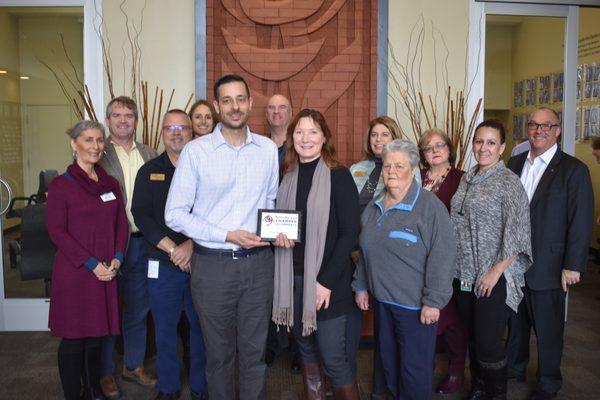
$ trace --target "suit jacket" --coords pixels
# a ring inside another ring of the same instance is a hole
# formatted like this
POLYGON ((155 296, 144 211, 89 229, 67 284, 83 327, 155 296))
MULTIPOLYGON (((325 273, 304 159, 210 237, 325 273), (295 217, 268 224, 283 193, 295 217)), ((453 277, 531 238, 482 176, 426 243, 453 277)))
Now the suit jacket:
MULTIPOLYGON (((534 290, 544 290, 561 288, 561 273, 563 269, 585 272, 586 263, 593 226, 594 198, 591 179, 587 165, 558 149, 541 178, 530 203, 530 213, 532 237, 533 264, 525 275, 527 286, 534 290)), ((507 167, 520 176, 529 152, 525 152, 510 158, 507 167)))
MULTIPOLYGON (((124 177, 122 168, 110 137, 106 139, 105 150, 105 154, 100 163, 107 173, 117 179, 124 199, 127 199, 127 195, 124 184, 124 177)), ((145 163, 152 159, 156 158, 158 154, 155 150, 148 146, 136 141, 135 144, 145 163)))

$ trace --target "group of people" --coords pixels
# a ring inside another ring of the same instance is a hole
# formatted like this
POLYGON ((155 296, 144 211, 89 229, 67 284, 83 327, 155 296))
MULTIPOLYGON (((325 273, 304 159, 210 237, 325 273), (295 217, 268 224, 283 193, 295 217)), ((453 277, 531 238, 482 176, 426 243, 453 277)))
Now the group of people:
POLYGON ((247 123, 253 103, 247 83, 237 75, 225 75, 214 83, 214 102, 198 101, 189 114, 177 109, 167 111, 162 122, 163 153, 159 155, 134 139, 138 107, 127 97, 114 98, 106 108, 107 140, 102 123, 82 120, 69 131, 75 162, 49 186, 47 228, 57 247, 51 296, 50 333, 62 338, 58 351, 59 371, 66 400, 118 398, 113 359, 115 336, 122 333, 124 341, 123 379, 159 388, 157 399, 178 399, 181 393, 177 330, 181 319, 188 325, 189 360, 188 373, 192 399, 231 400, 236 398, 236 359, 240 400, 266 399, 266 359, 269 325, 292 333, 300 362, 305 400, 326 399, 325 379, 329 379, 335 400, 358 399, 357 362, 362 310, 375 310, 375 347, 373 365, 373 399, 431 399, 437 335, 443 335, 449 355, 448 374, 435 391, 449 394, 462 388, 467 348, 471 375, 470 399, 506 399, 508 375, 528 364, 511 349, 529 348, 529 329, 535 328, 539 355, 538 380, 532 399, 553 399, 561 386, 560 364, 567 287, 578 282, 585 267, 593 220, 593 196, 589 172, 583 163, 559 150, 560 122, 555 112, 544 107, 531 114, 528 129, 531 149, 503 164, 506 130, 497 120, 485 120, 475 130, 471 148, 477 164, 465 172, 455 168, 456 148, 446 133, 436 128, 425 132, 417 145, 405 139, 395 121, 384 115, 371 121, 364 139, 365 160, 346 168, 337 160, 332 133, 322 112, 307 108, 293 115, 290 101, 278 93, 269 100, 267 116, 271 139, 251 131, 247 123), (281 232, 271 243, 256 235, 258 209, 300 210, 300 237, 294 241, 281 232), (156 378, 144 368, 147 311, 153 311, 157 349, 156 378), (505 347, 504 332, 509 325, 511 346, 505 347), (123 301, 121 323, 118 291, 123 301))

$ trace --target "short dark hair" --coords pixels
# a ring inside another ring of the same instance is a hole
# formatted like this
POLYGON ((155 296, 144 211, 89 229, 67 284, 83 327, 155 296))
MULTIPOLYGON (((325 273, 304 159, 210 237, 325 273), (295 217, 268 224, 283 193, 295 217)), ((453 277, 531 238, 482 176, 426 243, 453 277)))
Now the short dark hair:
POLYGON ((592 144, 591 145, 593 150, 599 150, 600 148, 600 137, 596 137, 592 142, 592 144))
POLYGON ((106 119, 109 119, 114 104, 120 104, 128 109, 133 112, 136 122, 138 119, 138 110, 137 105, 133 99, 129 97, 125 96, 120 96, 115 98, 114 98, 107 104, 106 111, 106 119))
POLYGON ((506 130, 503 124, 500 120, 493 118, 482 121, 477 127, 474 132, 473 139, 474 141, 476 136, 476 132, 481 128, 485 127, 494 129, 498 131, 500 136, 500 140, 501 144, 505 143, 506 139, 506 130))
POLYGON ((240 76, 235 74, 229 74, 221 77, 215 82, 214 87, 214 96, 215 100, 219 101, 219 88, 223 85, 229 83, 236 82, 240 82, 244 84, 248 97, 250 97, 250 91, 248 85, 244 79, 240 76))

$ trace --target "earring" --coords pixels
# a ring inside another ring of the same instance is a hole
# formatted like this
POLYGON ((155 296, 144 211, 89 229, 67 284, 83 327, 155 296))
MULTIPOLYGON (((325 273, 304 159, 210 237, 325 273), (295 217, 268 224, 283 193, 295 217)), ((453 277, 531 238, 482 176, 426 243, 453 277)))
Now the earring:
POLYGON ((72 154, 73 159, 75 160, 77 156, 77 152, 75 151, 73 151, 72 154))

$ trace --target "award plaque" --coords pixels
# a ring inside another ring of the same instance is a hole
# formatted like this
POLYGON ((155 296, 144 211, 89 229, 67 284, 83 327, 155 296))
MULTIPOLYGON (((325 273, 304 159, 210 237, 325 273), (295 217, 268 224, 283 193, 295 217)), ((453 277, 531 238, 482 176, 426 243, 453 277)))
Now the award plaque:
POLYGON ((297 243, 301 243, 301 221, 302 215, 301 211, 285 210, 259 209, 258 214, 257 234, 263 241, 274 242, 278 234, 282 233, 286 235, 288 239, 297 243))

